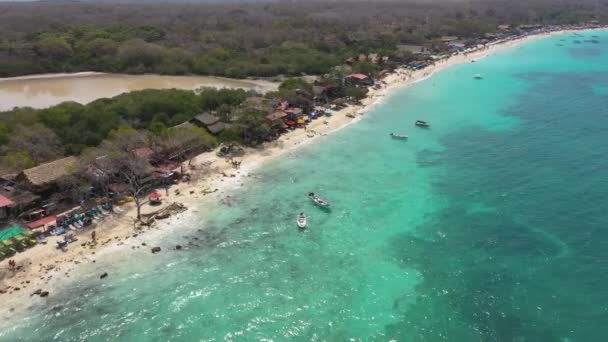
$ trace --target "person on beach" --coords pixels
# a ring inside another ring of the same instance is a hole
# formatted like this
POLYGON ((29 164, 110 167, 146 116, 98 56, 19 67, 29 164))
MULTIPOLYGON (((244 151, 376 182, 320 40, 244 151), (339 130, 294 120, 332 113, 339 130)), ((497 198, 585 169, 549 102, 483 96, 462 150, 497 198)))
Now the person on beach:
POLYGON ((95 242, 96 242, 96 232, 94 229, 91 234, 92 241, 95 242))

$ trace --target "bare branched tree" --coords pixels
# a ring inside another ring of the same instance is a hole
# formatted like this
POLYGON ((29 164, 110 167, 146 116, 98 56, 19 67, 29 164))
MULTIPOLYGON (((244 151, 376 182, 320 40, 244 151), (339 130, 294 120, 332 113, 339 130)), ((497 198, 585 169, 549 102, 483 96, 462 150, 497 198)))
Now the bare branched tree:
POLYGON ((109 193, 110 185, 114 183, 124 184, 126 188, 124 192, 133 198, 135 204, 137 209, 137 219, 141 219, 141 208, 145 201, 144 195, 151 189, 151 175, 153 170, 146 156, 139 155, 133 151, 144 146, 149 142, 147 135, 141 132, 130 129, 125 129, 111 135, 111 139, 103 142, 100 148, 90 149, 83 154, 84 158, 84 163, 87 165, 89 177, 100 187, 109 193))

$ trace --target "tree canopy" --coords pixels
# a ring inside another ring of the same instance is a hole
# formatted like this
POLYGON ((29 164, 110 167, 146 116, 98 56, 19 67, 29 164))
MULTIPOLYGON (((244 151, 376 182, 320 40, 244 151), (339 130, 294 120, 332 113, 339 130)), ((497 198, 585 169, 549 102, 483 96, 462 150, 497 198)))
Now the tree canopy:
POLYGON ((259 3, 205 3, 145 2, 97 3, 93 6, 86 2, 0 2, 0 77, 47 72, 101 71, 111 72, 215 75, 239 78, 326 73, 350 56, 373 53, 388 55, 396 53, 398 44, 434 45, 442 35, 453 35, 465 38, 478 38, 496 31, 499 24, 571 24, 594 20, 605 22, 608 18, 608 3, 594 0, 543 0, 519 1, 516 6, 505 0, 489 0, 473 2, 457 1, 347 1, 331 2, 309 1, 259 3))

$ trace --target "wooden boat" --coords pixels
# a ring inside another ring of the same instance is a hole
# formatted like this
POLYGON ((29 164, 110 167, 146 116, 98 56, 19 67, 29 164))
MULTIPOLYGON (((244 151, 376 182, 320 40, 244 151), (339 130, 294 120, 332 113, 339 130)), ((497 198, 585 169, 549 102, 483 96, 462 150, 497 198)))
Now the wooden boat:
POLYGON ((406 135, 390 133, 390 136, 394 139, 399 139, 404 140, 408 139, 408 136, 406 135))
POLYGON ((297 217, 296 222, 299 228, 303 229, 305 228, 307 224, 307 220, 305 215, 303 214, 305 213, 300 213, 297 217))
POLYGON ((419 120, 418 119, 415 123, 416 126, 425 128, 429 128, 430 126, 430 124, 425 121, 419 120))
POLYGON ((308 194, 308 197, 317 205, 321 207, 329 207, 330 205, 331 204, 327 201, 323 199, 314 193, 313 194, 312 192, 308 194))

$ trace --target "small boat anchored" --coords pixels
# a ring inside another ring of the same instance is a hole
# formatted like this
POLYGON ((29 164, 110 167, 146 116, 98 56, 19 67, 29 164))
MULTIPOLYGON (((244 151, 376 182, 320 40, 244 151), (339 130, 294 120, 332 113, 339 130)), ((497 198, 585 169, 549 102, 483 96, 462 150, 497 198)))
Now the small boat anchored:
POLYGON ((399 134, 390 133, 391 138, 396 139, 404 140, 408 139, 408 136, 407 135, 399 134))
POLYGON ((416 126, 426 128, 430 128, 430 124, 428 122, 420 120, 417 120, 415 123, 416 126))
POLYGON ((307 220, 305 215, 303 214, 305 213, 301 213, 297 216, 296 221, 296 222, 298 226, 300 229, 304 229, 305 228, 307 224, 307 220))
POLYGON ((330 205, 331 204, 327 201, 323 199, 314 193, 313 194, 312 192, 308 194, 308 197, 317 205, 321 207, 329 207, 330 205))
POLYGON ((482 75, 481 74, 477 74, 472 78, 479 80, 483 79, 482 75))

